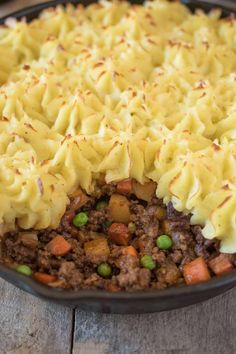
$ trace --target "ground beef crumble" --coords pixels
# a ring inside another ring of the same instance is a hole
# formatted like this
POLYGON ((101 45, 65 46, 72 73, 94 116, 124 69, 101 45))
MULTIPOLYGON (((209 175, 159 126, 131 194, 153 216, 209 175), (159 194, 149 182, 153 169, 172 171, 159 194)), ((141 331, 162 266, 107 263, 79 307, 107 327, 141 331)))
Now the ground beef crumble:
MULTIPOLYGON (((123 227, 129 228, 129 237, 124 241, 116 238, 116 243, 109 235, 109 227, 112 222, 108 205, 110 197, 117 192, 117 186, 113 184, 104 184, 97 187, 93 195, 89 196, 84 195, 84 201, 81 205, 81 197, 77 195, 71 197, 71 202, 66 211, 57 230, 34 230, 26 231, 22 230, 4 235, 2 242, 1 261, 13 268, 20 264, 28 265, 34 272, 45 273, 56 277, 56 281, 49 284, 56 287, 76 289, 103 289, 111 291, 157 289, 163 289, 170 286, 179 286, 185 282, 183 274, 183 266, 201 256, 207 264, 219 256, 219 242, 215 240, 206 240, 202 235, 202 231, 200 225, 190 225, 190 215, 185 215, 176 211, 170 202, 167 206, 163 205, 162 201, 154 196, 147 201, 139 198, 132 192, 125 195, 129 205, 129 224, 123 227), (69 251, 62 255, 53 255, 49 246, 51 241, 58 235, 62 236, 68 246, 69 251), (102 238, 107 244, 107 250, 103 253, 88 253, 85 245, 102 238), (172 241, 172 247, 165 250, 159 249, 156 243, 156 238, 164 234, 168 234, 172 241), (73 219, 78 212, 85 212, 88 217, 88 222, 80 227, 73 226, 73 219), (155 269, 146 269, 139 260, 144 256, 150 256, 155 264, 155 269), (101 263, 108 264, 112 272, 108 277, 99 275, 97 269, 101 263), (103 208, 97 209, 97 203, 102 200, 107 202, 103 208), (127 246, 132 246, 133 254, 127 253, 127 246)), ((231 255, 229 258, 233 268, 236 260, 235 255, 231 255)), ((208 271, 213 275, 212 270, 208 271)))

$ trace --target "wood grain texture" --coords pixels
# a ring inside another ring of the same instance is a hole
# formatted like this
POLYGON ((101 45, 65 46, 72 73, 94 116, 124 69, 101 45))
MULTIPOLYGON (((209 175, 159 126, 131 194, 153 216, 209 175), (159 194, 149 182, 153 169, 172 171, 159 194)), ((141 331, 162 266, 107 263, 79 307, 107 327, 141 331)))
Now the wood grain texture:
POLYGON ((36 0, 14 0, 16 1, 11 1, 4 3, 0 5, 0 17, 4 16, 9 13, 16 11, 24 7, 34 5, 41 2, 42 3, 48 1, 46 0, 40 0, 42 1, 36 0))
POLYGON ((31 295, 27 294, 2 280, 0 280, 0 354, 69 354, 71 351, 72 327, 73 317, 73 310, 57 305, 45 302, 36 298, 31 295))
POLYGON ((236 342, 235 338, 236 328, 236 288, 227 293, 206 302, 186 308, 157 314, 135 315, 117 315, 97 314, 93 313, 89 314, 76 309, 76 317, 73 350, 73 354, 89 354, 93 353, 100 354, 184 354, 236 354, 236 342))

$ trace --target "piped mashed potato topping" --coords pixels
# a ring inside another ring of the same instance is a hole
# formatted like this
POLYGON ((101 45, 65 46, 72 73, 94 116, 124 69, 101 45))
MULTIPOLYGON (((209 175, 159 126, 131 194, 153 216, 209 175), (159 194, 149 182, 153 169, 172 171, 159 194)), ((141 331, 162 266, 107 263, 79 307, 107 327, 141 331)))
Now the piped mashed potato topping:
POLYGON ((97 180, 104 174, 107 183, 131 177, 142 183, 150 178, 158 183, 157 196, 164 199, 165 204, 171 201, 177 210, 192 214, 191 222, 202 224, 204 237, 211 239, 215 237, 221 240, 221 252, 236 252, 236 21, 232 18, 220 19, 220 12, 216 10, 207 15, 200 11, 193 14, 183 5, 162 0, 156 0, 140 6, 132 6, 126 2, 102 2, 85 7, 59 7, 44 11, 39 18, 28 24, 9 19, 0 30, 0 221, 4 228, 11 228, 16 224, 25 229, 54 227, 58 225, 69 201, 68 195, 79 186, 91 193, 97 180))

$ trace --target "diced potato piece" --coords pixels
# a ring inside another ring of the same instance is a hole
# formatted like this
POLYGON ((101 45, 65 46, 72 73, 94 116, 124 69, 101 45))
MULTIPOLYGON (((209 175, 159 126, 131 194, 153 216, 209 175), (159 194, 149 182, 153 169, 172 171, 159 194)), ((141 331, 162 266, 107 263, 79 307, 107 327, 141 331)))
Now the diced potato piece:
POLYGON ((108 232, 108 233, 111 239, 115 244, 119 245, 128 246, 130 239, 130 234, 127 226, 121 223, 114 223, 109 227, 108 232))
POLYGON ((71 198, 75 198, 83 194, 84 194, 82 190, 79 188, 77 189, 68 196, 71 198))
MULTIPOLYGON (((90 230, 89 235, 91 239, 106 238, 106 235, 103 233, 91 231, 90 230)), ((87 234, 89 233, 87 232, 86 232, 87 234)))
POLYGON ((129 208, 130 204, 127 198, 124 196, 117 194, 113 194, 110 199, 109 204, 109 211, 111 219, 115 222, 128 224, 130 220, 130 210, 129 208))
POLYGON ((165 209, 159 206, 158 205, 156 212, 156 216, 158 220, 162 220, 166 217, 166 213, 165 209))
POLYGON ((165 234, 170 235, 172 231, 171 224, 172 222, 169 220, 164 220, 162 223, 162 227, 164 235, 165 234))
POLYGON ((157 188, 157 184, 155 182, 151 181, 144 183, 143 185, 138 182, 134 181, 133 184, 133 191, 137 198, 150 202, 152 198, 155 194, 156 188, 157 188))
POLYGON ((84 245, 84 249, 87 256, 108 256, 110 253, 110 251, 107 240, 106 238, 101 237, 94 240, 86 242, 84 245))
POLYGON ((23 232, 21 233, 20 233, 18 238, 22 243, 25 246, 30 248, 34 248, 37 247, 38 243, 38 237, 36 232, 23 232))
POLYGON ((211 270, 217 275, 224 274, 222 273, 228 272, 234 269, 234 268, 229 258, 229 255, 223 253, 209 261, 208 264, 211 270))

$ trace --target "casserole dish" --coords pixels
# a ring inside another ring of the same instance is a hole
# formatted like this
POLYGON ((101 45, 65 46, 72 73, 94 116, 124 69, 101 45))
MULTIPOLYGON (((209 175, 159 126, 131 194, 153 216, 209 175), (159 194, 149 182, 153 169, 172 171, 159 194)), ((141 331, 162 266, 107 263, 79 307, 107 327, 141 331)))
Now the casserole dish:
MULTIPOLYGON (((49 288, 37 283, 32 279, 28 279, 1 265, 0 271, 0 275, 5 279, 13 283, 19 287, 33 294, 49 300, 62 303, 67 305, 76 306, 78 305, 85 309, 98 310, 106 312, 131 313, 136 313, 158 311, 166 310, 192 304, 193 303, 204 300, 220 293, 234 286, 236 279, 234 272, 226 276, 219 278, 215 278, 205 283, 187 287, 173 288, 158 292, 154 291, 150 291, 143 293, 138 292, 113 294, 102 291, 89 291, 85 290, 77 291, 60 290, 49 288)), ((235 10, 235 3, 227 1, 222 4, 218 1, 214 2, 210 1, 207 2, 189 1, 184 2, 192 10, 200 7, 207 12, 215 5, 220 6, 223 11, 222 13, 225 17, 235 10)), ((28 21, 38 16, 39 12, 44 9, 59 4, 64 4, 68 1, 55 1, 44 4, 42 4, 17 12, 10 16, 18 18, 25 17, 28 21)), ((87 5, 92 2, 82 2, 87 5)), ((69 1, 72 3, 79 3, 76 1, 69 1)), ((3 24, 5 19, 4 18, 1 20, 3 24)))

